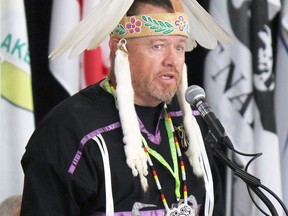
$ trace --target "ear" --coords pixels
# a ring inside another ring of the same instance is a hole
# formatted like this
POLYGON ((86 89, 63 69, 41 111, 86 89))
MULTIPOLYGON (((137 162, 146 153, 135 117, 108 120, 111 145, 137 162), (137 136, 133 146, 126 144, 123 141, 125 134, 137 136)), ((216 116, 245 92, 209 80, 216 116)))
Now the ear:
POLYGON ((117 48, 118 40, 112 39, 110 39, 109 44, 110 50, 112 55, 115 55, 117 48))

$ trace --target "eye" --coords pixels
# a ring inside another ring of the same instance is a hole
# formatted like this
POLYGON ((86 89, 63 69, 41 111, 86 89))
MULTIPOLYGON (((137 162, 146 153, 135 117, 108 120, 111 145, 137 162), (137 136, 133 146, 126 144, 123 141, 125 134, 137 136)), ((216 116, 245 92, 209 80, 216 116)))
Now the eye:
POLYGON ((155 50, 160 50, 164 48, 164 44, 155 44, 157 45, 153 45, 152 48, 155 50))
POLYGON ((185 47, 181 45, 177 46, 176 45, 176 50, 179 52, 184 52, 185 51, 185 47))

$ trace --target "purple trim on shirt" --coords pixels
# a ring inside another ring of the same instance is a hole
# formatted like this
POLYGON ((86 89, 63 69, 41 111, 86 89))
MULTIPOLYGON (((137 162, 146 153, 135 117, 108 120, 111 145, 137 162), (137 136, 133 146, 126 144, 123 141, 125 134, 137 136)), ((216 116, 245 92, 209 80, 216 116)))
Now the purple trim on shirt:
MULTIPOLYGON (((148 210, 140 211, 140 216, 161 216, 165 215, 163 209, 159 209, 161 210, 148 210)), ((114 216, 129 216, 133 215, 131 211, 127 211, 123 212, 114 212, 114 216)), ((106 216, 106 213, 104 212, 95 212, 90 215, 91 216, 106 216)), ((197 206, 196 215, 197 216, 199 215, 199 212, 201 208, 201 204, 200 204, 197 206)))
POLYGON ((72 162, 69 168, 68 172, 71 174, 73 174, 80 159, 81 159, 83 148, 86 143, 95 136, 99 134, 113 130, 117 128, 121 127, 121 123, 119 122, 117 122, 109 125, 95 130, 86 135, 81 139, 79 148, 75 156, 74 157, 72 162))
MULTIPOLYGON (((147 135, 148 139, 153 143, 157 145, 159 145, 161 141, 161 137, 160 133, 159 126, 160 119, 163 119, 164 117, 164 115, 163 110, 158 121, 155 133, 155 135, 152 134, 148 131, 147 130, 141 120, 138 117, 139 127, 140 125, 140 130, 147 135)), ((178 117, 182 116, 182 111, 176 111, 174 112, 169 112, 170 116, 173 117, 178 117)))
MULTIPOLYGON (((153 210, 151 211, 142 211, 140 212, 140 216, 163 216, 164 214, 164 210, 153 210)), ((123 212, 116 212, 115 211, 114 216, 131 216, 132 214, 132 212, 130 211, 127 211, 123 212)), ((102 212, 96 212, 94 213, 93 213, 89 216, 106 216, 106 213, 102 212)))
POLYGON ((156 134, 154 135, 152 134, 148 131, 147 130, 144 125, 142 121, 138 118, 139 125, 141 132, 145 133, 150 141, 155 144, 159 145, 161 141, 161 137, 159 127, 159 119, 158 121, 156 129, 156 134))
MULTIPOLYGON (((173 117, 177 117, 182 116, 182 111, 176 111, 174 112, 169 112, 172 118, 173 117)), ((192 110, 192 115, 195 116, 199 116, 200 114, 201 113, 197 110, 192 110)))
POLYGON ((195 116, 199 116, 200 114, 201 113, 197 110, 192 110, 192 114, 195 116))
POLYGON ((104 132, 107 132, 115 129, 121 127, 121 123, 119 122, 115 122, 117 123, 114 123, 110 125, 100 128, 91 132, 83 137, 80 142, 81 146, 81 151, 83 147, 86 143, 88 141, 93 137, 104 132))
POLYGON ((182 111, 176 111, 174 112, 169 112, 170 116, 173 117, 177 117, 182 116, 182 111))
MULTIPOLYGON (((79 161, 81 158, 84 145, 91 139, 95 136, 99 134, 113 130, 122 126, 120 122, 116 122, 107 126, 97 129, 93 131, 86 135, 81 139, 79 148, 75 155, 71 164, 68 171, 71 174, 73 174, 79 161)), ((160 132, 160 130, 158 135, 156 132, 156 136, 155 136, 151 134, 147 131, 148 132, 148 136, 151 141, 156 144, 161 140, 160 132)), ((177 117, 182 116, 182 111, 176 111, 174 112, 169 112, 172 118, 173 117, 177 117)), ((195 116, 201 115, 200 114, 198 110, 197 110, 192 110, 192 114, 195 116)), ((140 123, 140 126, 143 133, 144 129, 146 130, 143 124, 141 125, 140 123)), ((163 115, 161 115, 161 118, 163 118, 163 115)))
POLYGON ((164 118, 163 117, 164 109, 162 109, 160 116, 159 116, 156 128, 155 135, 150 133, 145 127, 143 123, 139 117, 138 118, 139 125, 141 132, 145 133, 150 141, 155 144, 158 145, 161 143, 161 136, 159 126, 160 123, 160 119, 164 118))
POLYGON ((82 155, 82 151, 78 150, 76 154, 73 159, 72 163, 69 168, 68 173, 73 174, 80 159, 82 155))
MULTIPOLYGON (((156 129, 156 134, 154 135, 147 131, 144 125, 140 119, 138 117, 139 127, 140 125, 140 130, 147 135, 148 139, 153 143, 157 145, 159 145, 161 141, 161 137, 159 127, 159 119, 158 121, 156 129)), ((178 117, 182 116, 182 111, 176 111, 174 112, 169 112, 170 116, 173 117, 178 117)), ((192 110, 192 115, 197 116, 201 115, 199 114, 201 113, 197 110, 192 110)), ((164 118, 163 111, 160 116, 160 119, 164 118)))

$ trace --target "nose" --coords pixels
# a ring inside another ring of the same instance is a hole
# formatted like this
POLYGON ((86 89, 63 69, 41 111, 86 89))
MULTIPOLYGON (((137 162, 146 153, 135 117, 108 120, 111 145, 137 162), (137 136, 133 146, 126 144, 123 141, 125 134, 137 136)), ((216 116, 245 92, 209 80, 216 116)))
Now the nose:
POLYGON ((165 54, 163 62, 163 66, 168 67, 177 67, 182 58, 182 57, 178 50, 177 50, 173 48, 166 49, 168 48, 165 49, 165 54))

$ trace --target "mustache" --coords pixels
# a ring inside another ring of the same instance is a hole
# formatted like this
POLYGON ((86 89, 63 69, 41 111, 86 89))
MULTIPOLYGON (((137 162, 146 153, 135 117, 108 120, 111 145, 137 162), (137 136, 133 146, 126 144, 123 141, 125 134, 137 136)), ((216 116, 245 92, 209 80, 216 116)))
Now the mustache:
POLYGON ((175 67, 168 67, 170 68, 165 68, 159 71, 158 75, 163 75, 164 74, 171 73, 179 75, 180 74, 180 70, 179 72, 175 67))

